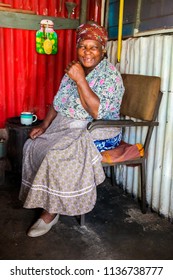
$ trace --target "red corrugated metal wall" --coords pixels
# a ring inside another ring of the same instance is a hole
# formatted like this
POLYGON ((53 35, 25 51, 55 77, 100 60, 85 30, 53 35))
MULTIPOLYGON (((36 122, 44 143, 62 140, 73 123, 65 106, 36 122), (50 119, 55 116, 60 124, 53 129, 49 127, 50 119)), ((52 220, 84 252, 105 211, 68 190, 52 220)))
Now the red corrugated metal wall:
MULTIPOLYGON (((32 111, 37 114, 39 119, 44 119, 49 104, 51 104, 53 98, 59 86, 62 77, 64 73, 65 66, 76 57, 75 44, 75 30, 56 30, 58 37, 58 53, 55 55, 41 55, 36 53, 35 46, 35 39, 36 31, 28 30, 21 30, 17 29, 0 27, 0 129, 5 126, 6 119, 10 117, 19 116, 21 111, 32 111)), ((67 18, 67 11, 65 5, 66 1, 56 0, 5 0, 1 3, 10 4, 12 8, 17 8, 35 11, 39 15, 51 16, 67 18)), ((88 9, 87 20, 94 20, 100 23, 101 0, 88 0, 88 9)), ((79 19, 80 7, 80 0, 76 0, 77 5, 73 18, 79 19)))

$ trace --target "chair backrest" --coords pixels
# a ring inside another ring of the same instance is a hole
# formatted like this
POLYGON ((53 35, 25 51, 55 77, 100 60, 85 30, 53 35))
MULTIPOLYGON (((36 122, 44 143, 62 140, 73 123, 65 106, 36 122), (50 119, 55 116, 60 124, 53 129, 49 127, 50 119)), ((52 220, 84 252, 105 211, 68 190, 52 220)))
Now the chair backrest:
POLYGON ((161 99, 160 92, 160 84, 161 80, 160 77, 131 74, 122 74, 122 76, 125 88, 125 92, 123 98, 120 111, 122 115, 132 117, 146 121, 150 121, 155 119, 157 114, 158 108, 160 104, 160 100, 158 99, 161 99))

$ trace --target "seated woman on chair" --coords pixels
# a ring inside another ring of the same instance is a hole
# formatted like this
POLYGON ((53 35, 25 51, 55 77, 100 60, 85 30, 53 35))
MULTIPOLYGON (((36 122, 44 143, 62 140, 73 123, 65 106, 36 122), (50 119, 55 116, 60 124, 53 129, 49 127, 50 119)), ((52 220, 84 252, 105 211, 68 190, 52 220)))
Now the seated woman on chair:
POLYGON ((23 153, 22 183, 19 197, 24 203, 24 208, 39 208, 43 209, 41 216, 29 230, 27 234, 31 237, 35 237, 40 236, 48 232, 57 222, 60 214, 72 216, 85 214, 93 209, 96 201, 96 186, 104 182, 105 176, 101 162, 102 158, 100 151, 118 146, 121 140, 121 131, 108 129, 104 132, 98 129, 94 133, 90 133, 87 129, 87 124, 94 119, 118 119, 124 88, 121 76, 115 67, 109 62, 105 56, 106 51, 107 33, 105 29, 94 23, 92 24, 83 24, 77 28, 77 53, 78 61, 73 61, 66 67, 64 76, 62 80, 58 91, 54 98, 52 105, 44 121, 37 127, 33 128, 30 134, 30 139, 27 140, 24 146, 23 153))

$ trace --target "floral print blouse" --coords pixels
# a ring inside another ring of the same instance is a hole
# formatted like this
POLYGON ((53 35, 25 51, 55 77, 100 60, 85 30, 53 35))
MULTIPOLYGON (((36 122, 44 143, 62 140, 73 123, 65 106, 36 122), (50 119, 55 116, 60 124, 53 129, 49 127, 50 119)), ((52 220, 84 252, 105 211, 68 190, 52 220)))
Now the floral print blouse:
MULTIPOLYGON (((124 88, 121 76, 119 72, 114 65, 109 62, 105 57, 86 77, 89 85, 92 90, 100 99, 100 103, 98 115, 98 119, 119 119, 120 107, 124 91, 124 88)), ((76 83, 66 74, 65 74, 61 82, 59 90, 55 96, 53 101, 54 109, 62 115, 68 117, 80 120, 85 120, 92 121, 93 119, 83 107, 80 101, 79 95, 77 89, 76 83)))

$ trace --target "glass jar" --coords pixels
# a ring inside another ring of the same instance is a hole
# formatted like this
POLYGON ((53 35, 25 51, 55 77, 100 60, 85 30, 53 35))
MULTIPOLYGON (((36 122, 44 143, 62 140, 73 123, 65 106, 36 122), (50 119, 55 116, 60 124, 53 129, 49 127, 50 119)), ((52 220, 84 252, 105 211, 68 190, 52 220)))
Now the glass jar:
POLYGON ((54 30, 54 23, 50 20, 45 20, 47 19, 40 21, 40 31, 39 29, 36 33, 36 49, 37 53, 42 54, 48 54, 48 55, 52 54, 56 54, 58 50, 58 38, 57 34, 54 30))

